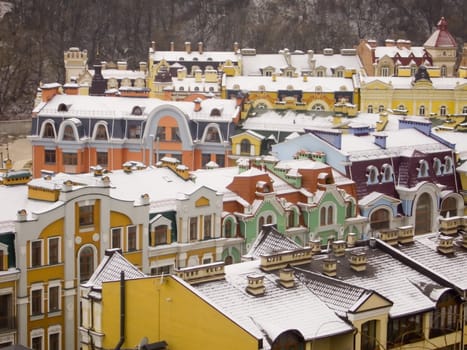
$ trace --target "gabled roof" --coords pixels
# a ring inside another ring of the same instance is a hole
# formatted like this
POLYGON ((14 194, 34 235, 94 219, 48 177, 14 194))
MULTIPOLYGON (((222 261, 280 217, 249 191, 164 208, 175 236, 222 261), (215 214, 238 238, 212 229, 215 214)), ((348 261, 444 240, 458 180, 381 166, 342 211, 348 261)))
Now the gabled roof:
POLYGON ((244 257, 250 259, 258 259, 262 255, 267 254, 271 254, 283 251, 301 249, 302 247, 289 238, 277 231, 274 225, 264 225, 253 244, 248 252, 244 257))
POLYGON ((392 302, 374 291, 343 282, 318 273, 298 268, 294 268, 296 274, 302 283, 303 283, 316 295, 340 316, 345 318, 348 312, 358 313, 360 311, 367 311, 371 309, 385 308, 392 306, 392 302), (371 306, 365 304, 370 300, 373 302, 371 306), (379 299, 374 303, 375 299, 379 299))
POLYGON ((126 279, 124 280, 142 278, 147 276, 124 257, 121 253, 120 249, 108 249, 103 259, 90 278, 83 286, 84 287, 92 288, 94 290, 102 290, 102 282, 115 281, 120 280, 122 270, 124 273, 126 279))

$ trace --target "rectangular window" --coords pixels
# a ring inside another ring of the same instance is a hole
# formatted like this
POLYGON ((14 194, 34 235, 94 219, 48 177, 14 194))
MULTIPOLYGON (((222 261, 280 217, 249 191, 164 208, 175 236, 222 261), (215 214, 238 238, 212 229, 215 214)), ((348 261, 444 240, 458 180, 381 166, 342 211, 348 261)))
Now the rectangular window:
POLYGON ((151 275, 160 275, 164 274, 165 275, 170 274, 172 265, 165 265, 167 266, 163 266, 151 268, 151 275))
POLYGON ((216 154, 216 162, 219 166, 220 167, 225 167, 225 155, 223 154, 216 154))
POLYGON ((137 250, 137 231, 136 226, 128 226, 127 229, 127 247, 128 251, 133 251, 137 250))
POLYGON ((77 153, 63 153, 63 165, 67 165, 76 166, 78 163, 78 157, 77 153))
POLYGON ((205 216, 204 217, 204 223, 203 227, 204 239, 210 239, 211 237, 211 230, 212 228, 211 223, 211 219, 212 219, 211 215, 207 215, 205 216))
POLYGON ((130 126, 129 127, 129 133, 128 137, 131 139, 136 139, 141 137, 141 126, 139 125, 132 125, 130 126))
POLYGON ((56 162, 56 151, 54 150, 45 150, 44 156, 44 160, 45 164, 55 164, 56 162))
POLYGON ((167 238, 168 226, 166 225, 160 225, 155 228, 155 245, 158 245, 167 244, 167 238))
POLYGON ((89 226, 93 225, 94 221, 94 215, 93 217, 94 211, 94 205, 85 205, 79 207, 79 222, 80 226, 89 226))
POLYGON ((111 247, 114 248, 121 248, 121 240, 122 228, 112 228, 111 231, 111 247))
POLYGON ((197 228, 198 226, 198 222, 197 217, 192 217, 190 218, 189 229, 189 237, 190 241, 193 241, 198 239, 198 232, 197 228))
POLYGON ((58 286, 51 286, 49 287, 48 296, 48 311, 49 313, 56 312, 60 311, 60 286, 56 285, 58 286))
POLYGON ((60 348, 60 333, 51 333, 53 334, 49 334, 49 350, 59 350, 60 348))
POLYGON ((14 329, 15 327, 13 308, 13 299, 12 294, 3 294, 5 295, 0 295, 0 329, 14 329))
POLYGON ((171 130, 171 141, 179 142, 181 141, 179 129, 178 127, 172 127, 171 130))
POLYGON ((42 350, 42 336, 36 336, 38 337, 33 337, 31 341, 31 346, 32 350, 42 350))
POLYGON ((157 129, 156 136, 156 140, 158 137, 159 141, 165 141, 166 139, 166 128, 162 126, 159 126, 157 129))
POLYGON ((0 250, 0 271, 4 271, 5 269, 4 258, 4 254, 3 250, 0 250))
POLYGON ((96 160, 97 164, 103 167, 109 166, 108 165, 108 152, 97 152, 96 155, 96 160))
POLYGON ((52 265, 60 263, 59 258, 60 254, 59 253, 59 246, 60 238, 58 237, 48 238, 48 249, 49 265, 52 265))
POLYGON ((204 166, 211 161, 211 154, 202 154, 202 165, 204 166))
POLYGON ((42 242, 43 241, 40 240, 36 241, 32 241, 31 244, 31 267, 37 267, 42 265, 42 242))
POLYGON ((36 289, 31 291, 31 316, 40 315, 43 313, 42 310, 42 289, 36 289))

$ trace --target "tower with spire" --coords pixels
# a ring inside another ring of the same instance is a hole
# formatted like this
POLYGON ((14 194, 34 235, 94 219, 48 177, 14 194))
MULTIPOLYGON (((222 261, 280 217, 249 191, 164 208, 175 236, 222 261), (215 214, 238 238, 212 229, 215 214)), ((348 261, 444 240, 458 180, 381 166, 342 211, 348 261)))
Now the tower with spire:
POLYGON ((437 28, 427 40, 423 46, 432 56, 434 66, 440 67, 441 72, 441 76, 453 76, 455 71, 457 44, 453 36, 449 33, 447 20, 442 16, 437 24, 437 28))

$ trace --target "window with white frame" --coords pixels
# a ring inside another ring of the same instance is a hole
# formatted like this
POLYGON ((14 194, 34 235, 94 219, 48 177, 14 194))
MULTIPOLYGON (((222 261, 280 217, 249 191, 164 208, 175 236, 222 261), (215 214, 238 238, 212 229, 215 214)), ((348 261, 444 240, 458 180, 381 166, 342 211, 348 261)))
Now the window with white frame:
POLYGON ((392 182, 393 180, 393 167, 389 164, 383 164, 381 174, 382 172, 382 182, 392 182))
POLYGON ((384 105, 379 105, 378 107, 378 111, 379 113, 384 112, 385 108, 384 105))
POLYGON ((60 244, 61 238, 59 237, 50 237, 52 238, 48 238, 48 264, 50 265, 54 265, 60 263, 61 256, 60 255, 60 244))
POLYGON ((212 238, 212 232, 211 234, 212 228, 212 215, 205 215, 204 218, 203 229, 204 239, 208 239, 212 238))
POLYGON ((60 350, 61 348, 61 327, 57 325, 58 326, 53 326, 49 327, 48 332, 48 350, 60 350))
POLYGON ((390 74, 390 67, 388 66, 382 66, 381 69, 381 76, 386 77, 388 77, 390 74))
POLYGON ((31 349, 34 350, 43 350, 44 348, 44 334, 42 329, 38 330, 35 330, 31 332, 31 349))
POLYGON ((322 226, 331 225, 335 223, 335 210, 333 205, 331 204, 324 204, 320 209, 320 225, 322 226))
POLYGON ((379 182, 378 175, 378 171, 376 167, 372 165, 371 165, 367 167, 366 175, 367 179, 367 184, 376 184, 379 182))
POLYGON ((373 113, 373 105, 368 105, 367 110, 368 113, 373 113))
POLYGON ((30 267, 38 267, 42 265, 43 265, 43 241, 41 240, 30 241, 30 267))
POLYGON ((419 108, 419 114, 420 116, 424 116, 425 114, 425 106, 423 105, 422 104, 419 108))
POLYGON ((118 228, 112 228, 111 231, 111 248, 122 248, 122 228, 120 227, 116 227, 118 228))
POLYGON ((453 161, 451 157, 449 156, 445 156, 444 159, 444 174, 452 174, 453 170, 453 161))
POLYGON ((48 292, 48 312, 51 313, 55 313, 60 311, 61 309, 61 286, 59 281, 51 281, 50 283, 49 281, 48 292))
POLYGON ((189 239, 190 241, 194 241, 198 239, 198 218, 196 217, 191 217, 189 220, 189 239))
POLYGON ((433 168, 435 175, 437 175, 438 176, 442 174, 442 164, 439 158, 435 157, 433 160, 433 168))
POLYGON ((424 177, 428 177, 428 164, 426 160, 420 160, 419 163, 419 167, 417 168, 418 172, 417 177, 420 178, 424 177))
POLYGON ((462 113, 463 114, 467 114, 467 106, 463 106, 462 113))
POLYGON ((42 284, 35 284, 37 285, 32 285, 30 291, 30 315, 33 316, 39 316, 43 315, 43 306, 44 288, 42 284))
POLYGON ((443 106, 440 107, 440 116, 446 116, 447 112, 447 107, 443 105, 443 106))
POLYGON ((134 225, 130 225, 132 226, 127 226, 127 250, 130 251, 134 251, 138 249, 137 244, 137 227, 134 225))

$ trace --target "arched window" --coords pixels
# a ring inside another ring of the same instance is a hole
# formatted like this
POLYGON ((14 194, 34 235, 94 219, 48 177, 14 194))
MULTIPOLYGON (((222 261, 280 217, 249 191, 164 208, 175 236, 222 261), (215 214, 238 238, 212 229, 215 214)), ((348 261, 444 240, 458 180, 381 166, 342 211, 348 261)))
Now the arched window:
POLYGON ((463 114, 467 114, 467 106, 463 106, 462 113, 463 114))
POLYGON ((444 161, 445 159, 444 166, 444 173, 447 174, 451 174, 453 171, 453 162, 451 157, 449 156, 445 156, 444 161))
POLYGON ((60 112, 67 112, 68 110, 68 106, 66 104, 62 103, 60 105, 59 103, 58 110, 60 112))
POLYGON ((52 123, 48 122, 46 122, 44 127, 43 138, 55 138, 55 131, 53 126, 52 123))
POLYGON ((391 165, 387 164, 383 164, 382 169, 382 182, 392 182, 393 180, 393 169, 391 165))
POLYGON ((75 136, 73 127, 70 125, 66 125, 64 131, 63 136, 63 140, 68 141, 73 141, 75 140, 75 136))
POLYGON ((232 221, 229 219, 228 219, 224 221, 224 237, 229 238, 232 236, 232 221))
POLYGON ((194 89, 194 91, 198 92, 199 90, 200 92, 200 89, 197 85, 194 89))
POLYGON ((457 202, 455 198, 453 197, 448 197, 443 200, 441 204, 440 215, 445 218, 452 217, 457 215, 457 202))
POLYGON ((419 114, 420 116, 424 116, 425 114, 425 106, 423 105, 422 104, 419 108, 419 114))
POLYGON ((427 193, 423 193, 418 199, 416 203, 415 218, 415 234, 422 234, 426 233, 431 232, 431 220, 433 213, 433 209, 431 196, 427 193))
POLYGON ((136 115, 138 116, 142 115, 143 112, 141 107, 137 106, 133 107, 132 111, 132 115, 136 115))
POLYGON ((421 178, 424 177, 428 177, 428 164, 426 160, 420 160, 419 162, 418 173, 417 177, 421 178))
POLYGON ((249 140, 247 139, 243 139, 240 144, 240 153, 243 154, 248 154, 249 156, 251 149, 251 144, 249 140))
POLYGON ((261 231, 263 226, 264 226, 265 222, 265 218, 263 216, 259 218, 258 223, 259 228, 258 231, 261 231))
POLYGON ((318 103, 314 104, 311 108, 311 110, 320 111, 324 111, 325 109, 325 107, 321 104, 318 103))
POLYGON ((374 166, 369 166, 368 165, 366 174, 367 180, 367 184, 374 184, 378 183, 378 171, 376 167, 374 166))
POLYGON ((95 140, 106 140, 108 139, 107 130, 105 126, 106 125, 100 124, 96 126, 97 127, 95 135, 95 140))
POLYGON ((447 110, 446 105, 445 107, 444 105, 440 107, 440 115, 442 116, 446 116, 447 112, 447 110))
POLYGON ((390 215, 389 217, 390 212, 386 209, 378 209, 370 214, 370 226, 371 230, 375 231, 376 230, 386 229, 390 227, 390 215))
POLYGON ((221 140, 218 127, 213 126, 211 126, 207 129, 204 141, 207 142, 212 142, 217 143, 221 142, 221 140))
POLYGON ((305 350, 305 342, 303 338, 299 332, 293 331, 288 330, 280 334, 274 341, 271 347, 271 350, 281 350, 285 349, 290 350, 305 350))
POLYGON ((373 106, 372 105, 368 105, 367 112, 369 113, 373 113, 373 106))
POLYGON ((334 223, 333 208, 332 206, 329 206, 327 210, 327 224, 330 225, 334 223))
POLYGON ((184 91, 184 87, 182 86, 180 86, 179 89, 179 91, 184 91))
POLYGON ((385 108, 384 105, 379 105, 378 107, 378 111, 379 113, 384 112, 385 108))
POLYGON ((326 209, 325 207, 321 207, 320 212, 320 225, 322 226, 326 225, 326 209))
POLYGON ((436 175, 438 176, 442 174, 442 165, 440 159, 435 157, 433 160, 433 170, 435 174, 436 175))
POLYGON ((88 280, 91 276, 94 270, 94 251, 91 246, 87 246, 82 249, 81 250, 79 254, 79 274, 80 282, 82 283, 88 280))
POLYGON ((267 224, 272 224, 273 222, 273 217, 272 215, 268 215, 266 221, 267 224))

